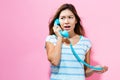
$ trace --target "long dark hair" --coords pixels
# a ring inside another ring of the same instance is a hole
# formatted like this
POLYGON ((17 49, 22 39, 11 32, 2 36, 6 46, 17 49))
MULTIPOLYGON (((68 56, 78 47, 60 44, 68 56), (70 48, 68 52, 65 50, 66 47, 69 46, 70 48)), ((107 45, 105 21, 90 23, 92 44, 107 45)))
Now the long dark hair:
POLYGON ((82 25, 81 24, 81 20, 77 13, 76 9, 75 8, 72 4, 66 4, 68 3, 61 5, 58 9, 56 13, 51 20, 49 24, 49 34, 52 35, 50 34, 55 34, 53 30, 54 22, 54 21, 57 17, 58 19, 61 12, 62 11, 66 9, 70 9, 68 10, 72 11, 73 15, 74 14, 77 21, 76 26, 75 24, 75 29, 74 30, 76 34, 85 36, 85 31, 82 25))

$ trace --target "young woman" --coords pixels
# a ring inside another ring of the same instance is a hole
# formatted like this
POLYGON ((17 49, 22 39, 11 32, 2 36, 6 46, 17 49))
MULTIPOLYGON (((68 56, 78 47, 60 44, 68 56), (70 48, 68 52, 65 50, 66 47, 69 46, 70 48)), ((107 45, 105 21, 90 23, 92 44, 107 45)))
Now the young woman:
POLYGON ((70 48, 70 42, 80 58, 85 61, 89 64, 90 64, 90 56, 91 44, 90 40, 86 37, 85 36, 85 32, 83 26, 81 24, 81 20, 77 13, 76 9, 75 8, 72 4, 64 4, 60 6, 57 11, 53 18, 50 22, 49 27, 49 34, 46 39, 46 50, 48 58, 51 64, 51 73, 50 80, 85 80, 85 77, 87 77, 91 75, 96 72, 101 73, 103 73, 107 71, 108 67, 104 66, 103 67, 102 66, 103 70, 98 71, 88 68, 82 63, 77 60, 73 54, 70 48), (66 30, 69 34, 69 39, 64 38, 60 33, 60 30, 66 30), (54 23, 55 19, 59 19, 60 23, 60 26, 55 26, 54 23))

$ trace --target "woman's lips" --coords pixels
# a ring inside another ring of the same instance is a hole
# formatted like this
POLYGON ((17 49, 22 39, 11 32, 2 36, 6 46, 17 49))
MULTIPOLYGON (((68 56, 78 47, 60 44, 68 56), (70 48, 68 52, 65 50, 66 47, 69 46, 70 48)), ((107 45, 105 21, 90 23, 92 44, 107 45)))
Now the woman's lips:
POLYGON ((70 26, 64 26, 64 30, 69 30, 70 28, 70 26))
POLYGON ((64 28, 70 28, 70 26, 64 26, 64 28))

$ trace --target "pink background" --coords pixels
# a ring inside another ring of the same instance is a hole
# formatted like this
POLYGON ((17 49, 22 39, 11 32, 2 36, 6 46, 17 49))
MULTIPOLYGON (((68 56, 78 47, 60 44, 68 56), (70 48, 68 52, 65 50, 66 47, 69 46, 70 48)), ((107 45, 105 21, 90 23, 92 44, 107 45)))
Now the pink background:
POLYGON ((45 39, 48 33, 48 24, 49 18, 53 15, 56 10, 62 3, 66 3, 66 2, 74 4, 82 20, 88 36, 91 40, 93 45, 93 50, 91 58, 92 58, 92 65, 96 64, 107 65, 109 68, 108 72, 105 73, 101 75, 94 74, 89 78, 86 80, 118 80, 120 76, 119 75, 120 62, 118 62, 120 59, 119 60, 120 52, 120 36, 118 36, 120 32, 119 33, 120 27, 120 8, 119 10, 120 5, 120 1, 118 0, 53 0, 21 0, 0 0, 0 80, 48 80, 49 78, 49 63, 47 60, 46 53, 44 47, 45 39))

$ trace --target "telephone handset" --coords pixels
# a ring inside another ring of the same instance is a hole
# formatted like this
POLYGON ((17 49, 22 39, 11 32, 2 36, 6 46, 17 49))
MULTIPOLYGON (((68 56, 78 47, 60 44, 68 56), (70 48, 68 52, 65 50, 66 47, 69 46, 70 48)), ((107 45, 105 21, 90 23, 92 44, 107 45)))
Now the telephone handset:
MULTIPOLYGON (((74 49, 71 43, 70 42, 70 47, 73 54, 75 56, 79 62, 81 62, 88 67, 94 70, 99 70, 97 71, 102 70, 104 69, 102 67, 98 67, 92 66, 88 64, 84 61, 80 59, 80 58, 74 49)), ((65 29, 64 31, 60 30, 60 33, 63 37, 68 38, 69 38, 69 34, 65 29)), ((60 26, 60 24, 59 19, 56 19, 54 23, 55 26, 60 26)))
MULTIPOLYGON (((69 38, 69 33, 65 30, 63 31, 61 30, 59 31, 62 36, 66 38, 69 38)), ((54 22, 54 25, 59 26, 60 26, 59 18, 58 20, 57 18, 54 22)))

